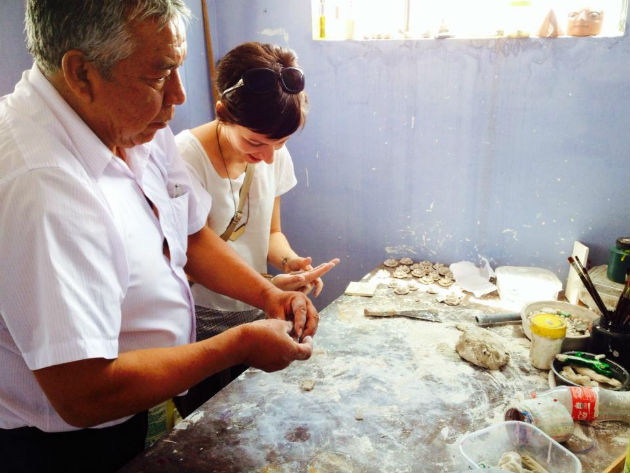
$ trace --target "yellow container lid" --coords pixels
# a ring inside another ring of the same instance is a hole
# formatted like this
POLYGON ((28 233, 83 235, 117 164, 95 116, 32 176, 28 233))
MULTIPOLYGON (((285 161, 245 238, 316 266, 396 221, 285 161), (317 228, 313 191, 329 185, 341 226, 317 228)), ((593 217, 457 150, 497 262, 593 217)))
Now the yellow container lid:
POLYGON ((565 320, 558 315, 546 313, 540 313, 531 317, 530 324, 532 333, 536 334, 543 337, 554 339, 564 338, 566 335, 567 326, 565 320))

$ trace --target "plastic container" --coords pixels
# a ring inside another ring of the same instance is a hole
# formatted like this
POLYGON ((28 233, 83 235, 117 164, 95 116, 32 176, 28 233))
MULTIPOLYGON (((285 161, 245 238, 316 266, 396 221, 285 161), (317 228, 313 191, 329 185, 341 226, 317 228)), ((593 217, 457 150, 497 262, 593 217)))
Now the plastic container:
POLYGON ((550 473, 581 473, 582 469, 581 464, 576 456, 535 426, 524 422, 516 421, 508 421, 501 423, 495 424, 480 430, 467 434, 460 439, 459 446, 460 453, 472 468, 482 469, 496 466, 500 458, 505 452, 512 451, 529 455, 550 473))
POLYGON ((530 320, 536 313, 547 313, 569 315, 566 317, 567 325, 567 333, 562 345, 562 352, 569 351, 587 351, 589 347, 590 334, 588 327, 596 323, 600 316, 587 308, 561 301, 549 301, 538 301, 524 306, 521 312, 522 328, 525 335, 531 340, 530 320), (577 329, 583 326, 587 328, 583 331, 577 329))
POLYGON ((630 268, 630 237, 621 237, 616 240, 616 245, 609 250, 609 260, 607 270, 607 277, 611 280, 618 283, 624 283, 625 281, 626 274, 630 268))
POLYGON ((625 333, 613 332, 596 324, 592 330, 589 345, 589 351, 596 354, 604 354, 609 359, 613 360, 627 370, 630 371, 630 333, 625 333))
POLYGON ((534 425, 558 442, 563 442, 568 440, 572 436, 574 429, 574 421, 571 415, 563 404, 554 399, 546 397, 539 397, 541 398, 527 399, 518 402, 508 408, 505 414, 505 420, 512 420, 523 421, 534 425))
POLYGON ((559 386, 551 390, 531 393, 532 399, 526 399, 507 409, 505 416, 506 420, 518 420, 533 424, 558 441, 565 441, 571 436, 573 428, 569 420, 580 421, 617 421, 630 422, 630 392, 612 391, 605 389, 586 387, 559 386))
POLYGON ((564 386, 559 386, 547 391, 533 393, 531 396, 539 399, 546 397, 553 399, 562 404, 571 414, 573 419, 579 421, 611 421, 615 420, 630 423, 630 392, 626 391, 613 391, 599 388, 564 386))
POLYGON ((562 288, 562 283, 554 273, 546 269, 535 267, 502 266, 495 269, 497 289, 503 305, 507 308, 519 311, 527 304, 532 302, 546 300, 556 300, 559 292, 562 288))
POLYGON ((567 324, 559 315, 541 313, 535 315, 531 318, 530 325, 532 336, 530 351, 530 359, 533 366, 539 369, 549 370, 554 359, 557 354, 561 353, 562 344, 566 334, 567 324))

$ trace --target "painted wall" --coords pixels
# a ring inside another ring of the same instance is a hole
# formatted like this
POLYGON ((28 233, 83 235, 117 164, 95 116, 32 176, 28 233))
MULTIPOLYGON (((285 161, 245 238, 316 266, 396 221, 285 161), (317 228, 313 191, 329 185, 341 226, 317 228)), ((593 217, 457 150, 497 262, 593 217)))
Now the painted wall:
MULTIPOLYGON (((603 264, 616 237, 630 234, 630 106, 630 45, 627 37, 576 39, 371 41, 367 42, 313 42, 309 0, 209 0, 215 59, 240 42, 251 40, 277 43, 295 49, 306 72, 311 107, 306 128, 289 141, 299 183, 283 200, 283 228, 298 251, 320 262, 338 255, 343 261, 326 279, 326 288, 317 305, 321 308, 341 293, 349 281, 358 279, 385 258, 405 256, 449 263, 463 259, 477 262, 480 255, 489 259, 492 265, 534 265, 551 269, 564 280, 568 270, 566 259, 576 238, 591 247, 592 264, 603 264)), ((183 72, 188 102, 178 110, 172 125, 175 131, 209 120, 211 115, 200 2, 190 0, 189 4, 195 16, 188 30, 189 53, 183 72)), ((0 95, 11 91, 22 70, 31 65, 23 44, 22 1, 0 2, 0 95)))
POLYGON ((630 46, 628 38, 592 38, 319 42, 312 40, 309 0, 212 0, 217 25, 214 41, 217 58, 242 41, 252 40, 277 43, 295 49, 306 72, 311 108, 305 129, 289 141, 299 183, 283 201, 283 227, 296 248, 318 262, 338 255, 343 261, 327 278, 321 306, 341 293, 349 280, 357 280, 385 258, 406 256, 448 263, 464 259, 477 262, 482 255, 495 267, 501 265, 541 266, 552 270, 565 282, 573 241, 578 240, 591 247, 591 263, 604 264, 617 237, 630 234, 630 46))

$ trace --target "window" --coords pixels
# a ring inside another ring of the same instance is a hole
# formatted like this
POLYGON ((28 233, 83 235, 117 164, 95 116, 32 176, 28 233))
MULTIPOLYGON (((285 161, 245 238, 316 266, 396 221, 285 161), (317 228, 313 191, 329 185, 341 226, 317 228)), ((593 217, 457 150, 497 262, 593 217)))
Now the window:
POLYGON ((628 0, 399 0, 312 0, 313 38, 323 40, 341 40, 352 39, 359 40, 382 39, 434 38, 549 37, 564 36, 619 36, 624 35, 628 0))

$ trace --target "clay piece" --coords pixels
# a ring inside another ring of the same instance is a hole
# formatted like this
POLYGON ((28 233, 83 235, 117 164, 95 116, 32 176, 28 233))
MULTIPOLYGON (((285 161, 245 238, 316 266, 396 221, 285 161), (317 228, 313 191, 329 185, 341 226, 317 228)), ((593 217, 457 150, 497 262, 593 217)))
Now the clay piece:
POLYGON ((300 389, 303 391, 312 391, 316 382, 312 379, 305 379, 301 381, 300 385, 300 389))
POLYGON ((594 387, 598 386, 598 383, 593 381, 590 377, 576 373, 570 365, 565 365, 562 369, 560 373, 563 377, 572 382, 579 385, 586 386, 594 387))
POLYGON ((576 365, 571 365, 574 371, 581 375, 588 376, 592 380, 599 383, 603 383, 616 388, 621 387, 622 384, 619 380, 602 375, 587 367, 580 366, 576 365))
POLYGON ((409 288, 406 284, 404 285, 400 285, 394 289, 394 293, 400 295, 405 295, 409 293, 409 288))
POLYGON ((463 298, 460 296, 456 294, 447 294, 443 299, 438 302, 443 302, 448 305, 453 306, 459 306, 463 298))
POLYGON ((534 458, 527 454, 521 454, 521 460, 524 468, 524 472, 541 473, 548 473, 550 472, 537 462, 534 458))
POLYGON ((422 269, 417 268, 411 270, 411 275, 418 278, 422 278, 423 276, 427 275, 426 271, 422 269))
POLYGON ((401 279, 410 278, 411 276, 409 272, 409 268, 406 266, 398 266, 394 271, 392 275, 395 278, 401 279))
POLYGON ((396 259, 387 259, 382 263, 387 267, 391 267, 393 268, 398 266, 399 265, 399 261, 396 259))
POLYGON ((518 473, 522 473, 523 469, 521 456, 515 451, 508 451, 501 456, 497 465, 498 468, 511 472, 518 473))
POLYGON ((437 282, 441 277, 437 271, 433 271, 429 273, 429 277, 430 275, 433 279, 433 281, 437 282))
POLYGON ((408 283, 408 287, 409 291, 415 291, 419 289, 418 283, 414 280, 412 280, 408 283))
POLYGON ((397 287, 398 287, 399 283, 400 282, 394 279, 393 279, 388 283, 388 287, 393 289, 397 287))
POLYGON ((442 276, 445 276, 452 272, 450 270, 447 266, 442 266, 437 268, 438 273, 442 276))
POLYGON ((412 271, 416 269, 421 269, 421 267, 420 263, 413 263, 410 267, 410 268, 412 271))
POLYGON ((497 467, 509 472, 518 473, 550 473, 544 468, 528 454, 520 454, 515 451, 508 451, 503 454, 499 460, 497 467))
POLYGON ((437 282, 440 286, 445 287, 449 287, 454 284, 454 280, 450 278, 443 276, 445 277, 440 278, 437 282))
POLYGON ((509 355, 504 346, 503 338, 487 329, 465 324, 459 324, 455 327, 463 331, 458 340, 455 347, 458 354, 464 359, 477 366, 493 370, 497 370, 509 362, 509 355))
POLYGON ((414 264, 413 260, 412 259, 408 257, 404 257, 399 260, 399 264, 404 265, 409 265, 407 266, 414 264))
POLYGON ((421 283, 427 285, 429 285, 433 283, 433 279, 431 276, 427 275, 423 276, 419 279, 420 284, 421 283))

